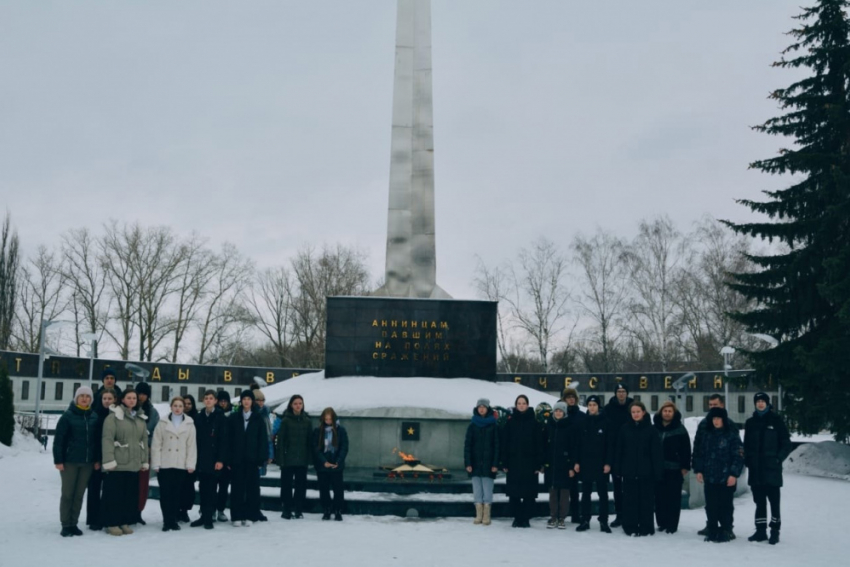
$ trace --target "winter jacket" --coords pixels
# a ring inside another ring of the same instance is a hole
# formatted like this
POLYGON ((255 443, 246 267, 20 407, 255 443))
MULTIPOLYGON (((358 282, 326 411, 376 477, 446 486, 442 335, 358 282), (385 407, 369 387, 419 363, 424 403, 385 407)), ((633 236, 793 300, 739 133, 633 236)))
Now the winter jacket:
POLYGON ((691 445, 689 435, 681 420, 681 413, 677 409, 672 420, 669 425, 664 425, 660 415, 656 414, 653 419, 655 427, 661 436, 664 464, 664 470, 691 470, 691 445))
POLYGON ((243 412, 241 410, 228 416, 227 421, 227 444, 228 450, 226 462, 227 466, 253 465, 259 467, 265 464, 267 460, 267 445, 268 441, 267 430, 261 414, 256 411, 252 412, 246 426, 243 412))
POLYGON ((629 408, 634 399, 627 397, 624 404, 620 404, 614 395, 604 407, 603 415, 610 425, 610 433, 613 438, 611 439, 612 447, 616 450, 619 437, 623 425, 632 422, 629 408))
POLYGON ((503 433, 500 444, 500 451, 502 468, 508 469, 506 484, 506 491, 509 497, 530 498, 535 498, 538 492, 539 484, 538 476, 536 472, 542 468, 544 457, 543 439, 544 435, 536 419, 534 410, 530 408, 523 412, 514 411, 509 417, 503 429, 503 433))
POLYGON ((75 463, 93 463, 98 461, 100 452, 98 447, 100 440, 97 436, 97 414, 90 408, 85 410, 81 409, 72 401, 68 408, 62 415, 57 423, 53 446, 54 464, 75 463))
POLYGON ((762 416, 755 412, 745 423, 744 451, 745 463, 749 470, 748 479, 748 484, 752 486, 775 486, 779 487, 783 486, 782 463, 792 450, 789 432, 781 416, 771 410, 762 416))
POLYGON ((572 417, 567 417, 557 420, 551 415, 546 425, 546 433, 544 482, 548 488, 566 489, 573 485, 569 473, 573 468, 577 459, 578 448, 577 441, 579 428, 571 423, 572 417))
POLYGON ((142 410, 138 410, 133 417, 122 404, 110 407, 110 415, 105 419, 102 435, 102 450, 103 470, 107 472, 113 471, 120 472, 136 472, 149 469, 148 452, 148 438, 146 426, 147 417, 142 410))
POLYGON ((497 474, 492 472, 492 467, 499 467, 499 459, 500 437, 495 417, 491 415, 484 417, 477 415, 477 408, 474 408, 472 420, 466 431, 464 446, 464 467, 472 467, 472 472, 467 474, 471 477, 475 476, 495 478, 497 474))
POLYGON ((346 429, 337 421, 336 425, 337 431, 337 447, 332 451, 325 452, 324 447, 324 440, 325 434, 323 425, 315 430, 312 435, 313 461, 315 468, 317 472, 326 472, 325 462, 339 465, 335 470, 339 471, 344 469, 345 465, 345 461, 349 450, 349 442, 346 429))
POLYGON ((578 462, 580 466, 580 477, 584 480, 599 480, 605 475, 604 470, 605 465, 611 466, 615 447, 613 442, 615 438, 611 431, 610 422, 601 414, 593 415, 585 414, 585 418, 580 425, 578 431, 578 462))
POLYGON ((268 447, 268 459, 274 459, 274 449, 273 442, 272 423, 270 419, 271 412, 268 406, 264 406, 264 407, 258 410, 261 414, 263 418, 267 428, 267 436, 269 440, 268 447))
MULTIPOLYGON (((700 447, 706 434, 713 428, 711 423, 707 418, 703 418, 699 423, 697 429, 694 439, 692 450, 692 456, 696 454, 700 447)), ((730 427, 736 431, 739 431, 739 426, 729 418, 730 427)))
POLYGON ((275 455, 277 464, 281 467, 306 466, 310 465, 313 460, 312 432, 313 430, 309 415, 303 411, 297 417, 291 410, 287 409, 282 416, 277 418, 273 429, 276 433, 275 446, 275 455))
POLYGON ((613 469, 615 474, 625 478, 654 480, 660 482, 663 478, 663 455, 660 436, 658 432, 652 425, 649 415, 645 414, 643 419, 639 422, 632 420, 622 426, 617 439, 613 469))
POLYGON ((156 470, 163 469, 171 469, 192 470, 196 469, 197 457, 196 432, 193 419, 185 414, 181 423, 175 428, 170 415, 167 419, 159 422, 154 432, 151 448, 151 467, 156 470))
POLYGON ((152 402, 149 399, 144 405, 140 407, 144 412, 147 417, 147 421, 146 425, 148 434, 148 441, 150 446, 150 444, 153 434, 160 420, 158 412, 154 407, 152 402))
POLYGON ((219 462, 225 463, 227 455, 227 418, 222 410, 217 407, 208 416, 205 408, 199 412, 194 422, 196 433, 197 457, 196 470, 201 473, 208 474, 216 474, 215 464, 219 462))
POLYGON ((742 452, 743 447, 738 431, 727 418, 722 429, 712 428, 704 433, 701 444, 693 456, 693 469, 695 473, 702 474, 706 483, 713 484, 725 484, 730 476, 739 477, 742 471, 744 463, 742 452))

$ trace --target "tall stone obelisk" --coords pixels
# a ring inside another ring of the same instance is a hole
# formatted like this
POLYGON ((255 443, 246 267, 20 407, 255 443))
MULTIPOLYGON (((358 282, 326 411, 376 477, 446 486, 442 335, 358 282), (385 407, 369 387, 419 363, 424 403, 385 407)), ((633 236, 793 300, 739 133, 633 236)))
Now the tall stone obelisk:
POLYGON ((448 294, 436 284, 435 216, 434 197, 434 164, 430 0, 398 0, 392 124, 390 177, 385 284, 373 295, 397 297, 434 298, 451 298, 448 294))

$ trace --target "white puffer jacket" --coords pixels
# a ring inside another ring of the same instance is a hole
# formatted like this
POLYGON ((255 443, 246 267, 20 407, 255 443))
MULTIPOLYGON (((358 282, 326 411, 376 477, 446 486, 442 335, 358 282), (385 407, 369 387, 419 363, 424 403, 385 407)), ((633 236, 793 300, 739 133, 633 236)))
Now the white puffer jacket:
POLYGON ((184 419, 176 429, 173 424, 170 415, 158 423, 154 431, 151 452, 151 466, 154 470, 171 468, 175 469, 192 470, 196 468, 197 457, 196 434, 195 428, 192 418, 184 414, 184 419))

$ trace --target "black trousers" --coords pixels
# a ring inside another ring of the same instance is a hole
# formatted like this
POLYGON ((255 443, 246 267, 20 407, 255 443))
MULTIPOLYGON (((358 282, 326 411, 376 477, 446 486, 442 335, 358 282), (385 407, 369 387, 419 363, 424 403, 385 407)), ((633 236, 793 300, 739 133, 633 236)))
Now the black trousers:
POLYGON ((231 478, 231 471, 224 467, 219 473, 217 480, 217 487, 216 508, 218 512, 223 512, 227 506, 228 496, 228 487, 230 486, 231 478))
POLYGON ((166 468, 159 470, 158 476, 160 491, 160 506, 162 513, 164 525, 169 525, 176 524, 178 520, 178 514, 180 510, 181 499, 186 480, 187 472, 185 469, 166 468))
POLYGON ((613 492, 615 507, 615 514, 619 517, 622 512, 623 500, 623 478, 617 475, 613 475, 613 492))
POLYGON ((196 495, 195 486, 195 482, 197 479, 197 471, 190 474, 187 472, 181 489, 179 510, 182 512, 187 512, 193 509, 196 495))
POLYGON ((578 482, 574 479, 569 490, 570 496, 570 502, 569 511, 571 518, 574 522, 578 521, 580 516, 580 506, 579 495, 578 482))
POLYGON ((211 521, 213 518, 217 508, 216 505, 219 473, 198 473, 200 498, 200 503, 201 517, 206 520, 211 521))
POLYGON ((307 466, 281 467, 281 500, 284 511, 302 512, 306 494, 307 466))
POLYGON ((509 497, 509 504, 511 509, 511 513, 516 520, 527 521, 531 519, 533 512, 534 505, 536 498, 531 498, 509 497))
POLYGON ((663 479, 656 487, 655 503, 656 521, 659 528, 664 529, 677 530, 680 518, 682 493, 683 476, 680 469, 673 470, 665 470, 663 479))
POLYGON ((732 529, 733 511, 733 499, 736 486, 727 487, 725 483, 713 484, 715 483, 705 483, 705 489, 706 511, 708 518, 708 527, 710 536, 717 533, 720 530, 728 531, 732 529))
POLYGON ((109 472, 103 474, 102 513, 101 519, 103 527, 111 527, 131 524, 135 522, 139 514, 138 508, 139 500, 139 472, 109 472))
POLYGON ((609 505, 608 490, 608 475, 606 474, 600 477, 592 478, 582 478, 581 503, 581 512, 582 520, 586 522, 590 522, 592 503, 591 501, 594 485, 599 499, 599 518, 600 522, 607 522, 609 505))
POLYGON ((344 504, 344 493, 343 470, 325 471, 317 471, 317 477, 320 496, 320 500, 323 511, 329 511, 342 512, 344 504), (331 489, 333 492, 333 500, 331 500, 331 489))
POLYGON ((655 498, 655 480, 651 478, 631 478, 623 477, 623 486, 622 522, 625 533, 629 535, 635 534, 650 535, 655 533, 653 518, 655 498))
POLYGON ((231 466, 231 521, 249 520, 255 521, 259 518, 260 510, 260 490, 258 466, 253 464, 241 464, 231 466))
POLYGON ((101 510, 101 492, 103 480, 103 474, 101 470, 93 470, 89 480, 87 491, 86 512, 86 524, 89 526, 102 526, 100 522, 101 510))
POLYGON ((766 526, 767 522, 767 502, 769 501, 771 510, 770 527, 773 529, 779 529, 781 525, 780 498, 780 487, 776 486, 755 485, 751 487, 752 491, 753 499, 756 505, 755 518, 755 523, 757 528, 766 526))

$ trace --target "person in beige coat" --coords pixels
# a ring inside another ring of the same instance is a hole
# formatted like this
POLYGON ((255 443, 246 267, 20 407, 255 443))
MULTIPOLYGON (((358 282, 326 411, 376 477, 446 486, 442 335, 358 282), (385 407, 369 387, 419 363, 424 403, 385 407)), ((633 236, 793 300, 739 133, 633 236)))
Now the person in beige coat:
POLYGON ((152 437, 151 461, 153 468, 158 474, 160 493, 160 505, 163 517, 163 531, 180 530, 178 520, 181 492, 186 483, 187 475, 194 472, 197 460, 196 433, 194 423, 191 417, 184 414, 184 399, 178 396, 171 399, 171 412, 168 417, 158 423, 152 437))
POLYGON ((110 413, 104 422, 102 436, 102 469, 104 474, 102 499, 103 507, 101 519, 109 534, 116 536, 133 533, 129 526, 138 516, 139 480, 139 471, 149 469, 146 418, 143 411, 137 409, 138 398, 134 390, 128 387, 121 395, 120 404, 110 407, 110 413))

